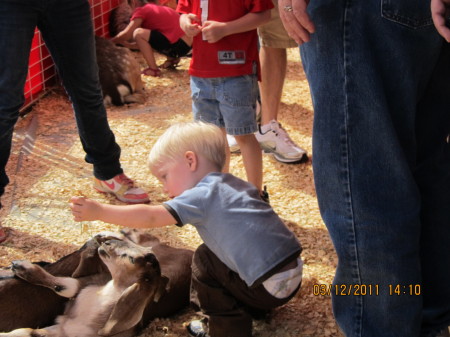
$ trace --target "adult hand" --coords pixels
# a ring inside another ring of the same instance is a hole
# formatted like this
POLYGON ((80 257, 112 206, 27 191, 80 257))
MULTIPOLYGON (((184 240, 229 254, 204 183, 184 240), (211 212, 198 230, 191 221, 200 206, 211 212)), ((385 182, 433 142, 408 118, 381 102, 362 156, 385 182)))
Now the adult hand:
POLYGON ((431 0, 431 8, 432 18, 435 26, 440 35, 448 42, 450 42, 450 29, 448 25, 448 18, 450 18, 450 0, 431 0))
POLYGON ((315 27, 306 10, 310 0, 278 0, 280 17, 286 30, 290 37, 294 39, 299 45, 310 40, 310 35, 315 31, 315 27))

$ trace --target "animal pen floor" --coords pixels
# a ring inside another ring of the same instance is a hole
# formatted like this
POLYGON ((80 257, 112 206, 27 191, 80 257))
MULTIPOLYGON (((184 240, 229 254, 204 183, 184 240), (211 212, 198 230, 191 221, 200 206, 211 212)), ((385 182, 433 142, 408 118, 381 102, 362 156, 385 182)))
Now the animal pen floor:
MULTIPOLYGON (((0 245, 0 266, 7 267, 14 259, 28 259, 32 261, 54 261, 78 248, 94 234, 104 230, 118 230, 118 227, 100 222, 75 223, 68 207, 68 199, 80 191, 87 196, 103 202, 119 204, 114 198, 97 193, 92 189, 92 175, 90 165, 84 162, 84 153, 80 144, 71 106, 62 89, 57 88, 38 102, 29 114, 19 120, 14 134, 12 154, 7 169, 11 182, 1 200, 4 206, 0 214, 1 223, 9 234, 7 241, 0 245)), ((341 336, 332 315, 330 297, 314 295, 314 284, 331 284, 337 259, 327 231, 319 215, 314 187, 311 160, 304 164, 282 164, 266 154, 264 158, 264 182, 270 194, 271 204, 284 221, 297 235, 303 245, 304 273, 302 288, 295 298, 286 305, 275 310, 267 321, 256 321, 254 327, 254 337, 312 337, 341 336)), ((188 69, 189 59, 183 59, 178 70, 165 70, 161 78, 145 77, 146 104, 107 108, 110 124, 122 149, 121 161, 126 173, 150 194, 152 203, 157 204, 167 200, 157 180, 151 176, 146 166, 146 158, 152 145, 167 127, 173 123, 192 120, 188 69)), ((308 85, 300 63, 297 48, 288 51, 288 68, 279 119, 294 140, 308 151, 311 159, 311 139, 313 114, 308 85)), ((184 324, 198 317, 192 309, 187 308, 175 317, 154 320, 139 337, 187 336, 184 324)), ((175 246, 195 249, 201 241, 193 227, 188 225, 181 229, 175 226, 150 230, 163 241, 175 246)), ((231 160, 231 173, 245 179, 241 155, 233 154, 231 160)))

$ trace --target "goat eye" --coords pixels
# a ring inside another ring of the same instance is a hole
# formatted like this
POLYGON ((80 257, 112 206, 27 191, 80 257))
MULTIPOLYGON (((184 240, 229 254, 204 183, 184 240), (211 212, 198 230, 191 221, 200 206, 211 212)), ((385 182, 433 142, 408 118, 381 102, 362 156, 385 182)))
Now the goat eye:
POLYGON ((60 292, 64 290, 65 288, 64 286, 60 285, 55 285, 54 288, 55 292, 60 292))
POLYGON ((122 255, 121 253, 121 258, 126 258, 127 256, 126 252, 125 254, 124 252, 122 255))

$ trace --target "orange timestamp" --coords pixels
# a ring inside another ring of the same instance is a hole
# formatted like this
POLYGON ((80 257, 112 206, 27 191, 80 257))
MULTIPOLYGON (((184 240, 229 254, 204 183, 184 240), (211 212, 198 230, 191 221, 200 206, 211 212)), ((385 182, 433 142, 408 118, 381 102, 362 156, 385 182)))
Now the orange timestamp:
MULTIPOLYGON (((313 296, 328 296, 332 295, 341 296, 376 296, 380 295, 381 287, 377 284, 313 284, 313 296)), ((398 284, 389 284, 387 287, 387 292, 382 293, 393 296, 408 295, 421 295, 421 284, 408 284, 404 285, 398 284)))
POLYGON ((313 284, 313 296, 328 296, 332 295, 341 296, 351 296, 349 295, 360 296, 372 295, 376 296, 379 295, 379 290, 380 288, 378 284, 324 284, 313 284))

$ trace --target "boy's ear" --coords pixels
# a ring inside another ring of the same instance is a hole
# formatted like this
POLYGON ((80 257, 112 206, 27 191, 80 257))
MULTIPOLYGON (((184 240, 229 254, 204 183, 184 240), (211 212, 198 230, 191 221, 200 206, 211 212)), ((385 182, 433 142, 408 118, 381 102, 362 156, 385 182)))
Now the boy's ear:
POLYGON ((196 154, 192 151, 186 151, 185 156, 185 158, 189 166, 191 171, 195 171, 197 169, 198 165, 198 158, 196 154))

